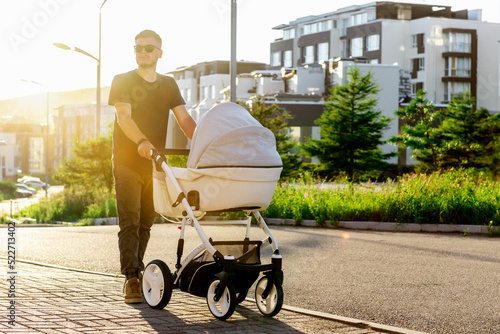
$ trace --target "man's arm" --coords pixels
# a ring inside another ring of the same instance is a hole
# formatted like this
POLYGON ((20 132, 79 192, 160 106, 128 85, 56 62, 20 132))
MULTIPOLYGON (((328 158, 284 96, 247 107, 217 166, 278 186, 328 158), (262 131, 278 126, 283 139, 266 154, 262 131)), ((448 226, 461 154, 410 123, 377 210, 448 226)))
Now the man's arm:
POLYGON ((138 146, 138 152, 141 157, 145 158, 150 159, 150 151, 155 148, 148 140, 144 141, 142 140, 143 138, 147 139, 146 137, 139 128, 131 116, 131 104, 122 102, 116 102, 115 105, 117 121, 120 127, 123 131, 127 137, 136 143, 141 142, 138 146))
POLYGON ((189 114, 187 110, 184 105, 180 105, 172 109, 173 112, 179 125, 185 134, 189 139, 192 139, 193 134, 196 127, 196 124, 194 120, 189 114))

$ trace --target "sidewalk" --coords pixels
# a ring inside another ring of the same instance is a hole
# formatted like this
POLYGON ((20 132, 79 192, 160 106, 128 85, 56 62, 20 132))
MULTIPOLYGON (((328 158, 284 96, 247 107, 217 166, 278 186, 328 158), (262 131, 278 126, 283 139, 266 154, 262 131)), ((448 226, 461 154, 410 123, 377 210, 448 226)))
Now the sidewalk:
MULTIPOLYGON (((338 333, 363 334, 384 332, 389 333, 418 333, 413 331, 315 312, 284 305, 282 311, 273 318, 266 318, 261 315, 252 300, 248 299, 239 305, 231 318, 226 321, 219 321, 212 316, 206 304, 206 300, 175 290, 169 303, 163 310, 153 310, 146 303, 133 305, 124 304, 122 294, 123 278, 102 274, 75 270, 26 262, 17 262, 14 288, 16 296, 7 298, 7 293, 3 294, 0 300, 1 313, 0 333, 165 333, 252 333, 338 333), (9 325, 9 308, 11 301, 15 301, 15 326, 9 325)), ((8 278, 8 268, 3 264, 3 271, 8 278)), ((8 288, 2 291, 10 290, 4 278, 2 285, 8 288)))

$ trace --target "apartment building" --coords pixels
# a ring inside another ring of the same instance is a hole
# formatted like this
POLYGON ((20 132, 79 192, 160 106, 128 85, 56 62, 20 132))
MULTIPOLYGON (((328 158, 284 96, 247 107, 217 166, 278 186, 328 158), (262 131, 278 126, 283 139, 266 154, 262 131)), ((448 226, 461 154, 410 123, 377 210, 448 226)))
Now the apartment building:
POLYGON ((16 144, 16 135, 13 133, 0 133, 0 181, 9 180, 16 181, 17 175, 17 170, 15 158, 18 154, 18 148, 16 144))
POLYGON ((346 7, 327 13, 299 18, 286 24, 282 24, 273 28, 283 32, 283 37, 272 42, 270 46, 270 69, 289 69, 319 65, 326 67, 338 58, 361 58, 372 64, 397 64, 401 71, 400 82, 409 81, 400 91, 400 97, 414 94, 420 89, 426 90, 430 99, 437 103, 448 103, 453 95, 468 91, 475 97, 478 107, 483 107, 492 112, 500 112, 499 69, 499 58, 500 24, 481 21, 481 9, 456 11, 452 11, 450 6, 430 5, 380 1, 346 7))
MULTIPOLYGON (((180 91, 186 103, 186 107, 196 121, 216 103, 221 101, 228 100, 230 81, 230 61, 216 60, 198 63, 190 66, 181 67, 165 74, 172 76, 176 81, 180 91)), ((237 61, 237 96, 241 99, 249 98, 252 94, 255 85, 239 78, 247 78, 251 77, 250 73, 256 70, 267 69, 266 63, 243 61, 237 61)), ((176 122, 174 117, 171 113, 169 120, 169 129, 167 133, 166 147, 183 148, 188 145, 188 141, 180 128, 176 122)))
MULTIPOLYGON (((94 137, 96 133, 95 127, 96 103, 85 103, 87 104, 64 105, 54 108, 53 119, 53 158, 51 161, 51 168, 56 169, 63 159, 70 156, 75 140, 82 141, 94 137)), ((115 114, 115 108, 102 102, 100 116, 100 134, 104 134, 112 130, 115 114)))
MULTIPOLYGON (((186 103, 186 108, 191 108, 204 110, 208 110, 215 101, 219 101, 225 98, 224 92, 230 85, 230 61, 217 60, 198 63, 194 65, 178 68, 165 74, 172 76, 176 81, 179 87, 181 93, 186 103)), ((248 74, 256 70, 262 70, 267 68, 266 63, 245 61, 237 61, 237 74, 240 75, 248 74)))
POLYGON ((47 133, 46 132, 46 125, 32 124, 4 123, 0 125, 0 167, 1 171, 0 180, 6 179, 17 180, 18 170, 22 170, 22 173, 36 175, 43 174, 45 171, 47 133))

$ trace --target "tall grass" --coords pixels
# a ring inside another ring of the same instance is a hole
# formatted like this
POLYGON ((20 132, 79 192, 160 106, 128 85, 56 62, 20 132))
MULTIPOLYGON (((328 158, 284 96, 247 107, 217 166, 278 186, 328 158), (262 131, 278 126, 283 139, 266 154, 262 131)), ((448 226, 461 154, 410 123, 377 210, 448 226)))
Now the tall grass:
POLYGON ((328 220, 334 224, 341 220, 346 221, 371 221, 428 224, 456 224, 487 225, 492 221, 494 226, 500 224, 500 183, 484 172, 469 170, 452 170, 447 172, 437 172, 429 175, 419 174, 409 174, 392 183, 378 184, 358 184, 344 183, 316 185, 312 183, 284 184, 277 187, 271 204, 263 214, 271 218, 288 218, 298 220, 315 220, 321 224, 328 220))
MULTIPOLYGON (((378 184, 369 183, 357 184, 346 182, 317 184, 313 181, 281 184, 277 187, 271 204, 262 214, 269 218, 286 218, 298 221, 307 220, 315 220, 320 224, 325 224, 328 220, 332 225, 342 221, 371 221, 428 224, 463 224, 500 226, 500 182, 488 174, 480 171, 460 169, 434 173, 429 175, 421 174, 408 174, 393 182, 378 184)), ((113 194, 100 190, 87 191, 77 188, 69 188, 51 198, 30 207, 17 215, 34 218, 39 222, 62 221, 75 221, 86 218, 116 217, 116 206, 113 194)))
POLYGON ((43 199, 37 204, 31 206, 17 214, 18 216, 35 218, 38 222, 67 221, 76 221, 83 218, 93 218, 116 217, 116 205, 113 196, 106 191, 99 189, 90 191, 75 187, 70 187, 48 199, 43 199))

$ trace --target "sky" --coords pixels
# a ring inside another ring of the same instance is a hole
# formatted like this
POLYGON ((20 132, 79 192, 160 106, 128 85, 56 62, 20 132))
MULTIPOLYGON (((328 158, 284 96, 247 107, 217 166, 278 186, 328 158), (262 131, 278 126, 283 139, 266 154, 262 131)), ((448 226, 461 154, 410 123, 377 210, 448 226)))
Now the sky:
MULTIPOLYGON (((98 57, 99 19, 99 9, 104 0, 0 0, 0 100, 49 91, 64 91, 96 87, 97 61, 74 51, 65 51, 52 45, 56 42, 79 48, 94 56, 98 57), (42 86, 21 80, 38 82, 42 86)), ((109 86, 114 75, 136 68, 133 48, 135 35, 143 29, 153 29, 162 36, 164 54, 158 63, 157 72, 164 73, 182 66, 187 66, 206 61, 230 59, 231 0, 107 0, 102 8, 101 51, 101 86, 109 86)), ((371 1, 353 0, 336 1, 318 0, 237 0, 237 59, 269 63, 269 45, 275 39, 281 37, 281 33, 271 28, 305 16, 321 14, 352 5, 363 5, 371 1)), ((482 9, 483 21, 500 23, 500 2, 488 0, 467 1, 461 0, 444 0, 438 1, 414 0, 405 2, 452 6, 452 10, 471 9, 482 9)))

